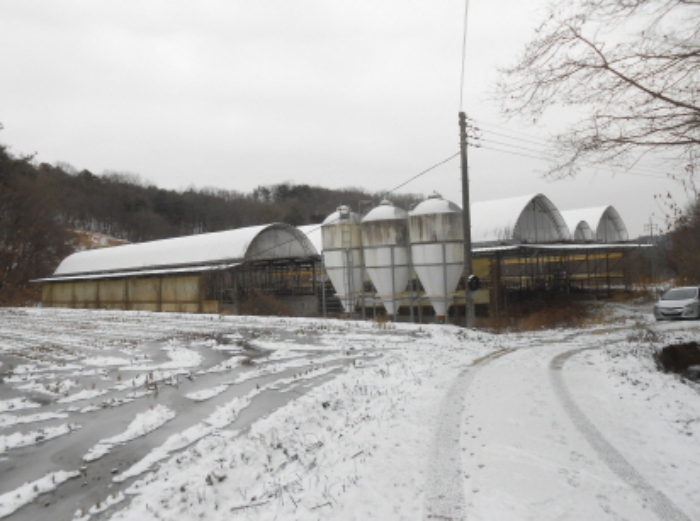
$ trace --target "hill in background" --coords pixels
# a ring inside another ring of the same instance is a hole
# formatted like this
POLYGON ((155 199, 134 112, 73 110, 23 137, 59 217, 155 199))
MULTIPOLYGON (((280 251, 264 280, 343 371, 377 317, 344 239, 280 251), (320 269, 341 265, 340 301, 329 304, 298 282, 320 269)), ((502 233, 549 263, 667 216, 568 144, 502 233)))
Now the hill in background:
MULTIPOLYGON (((14 157, 0 144, 0 305, 20 305, 37 301, 39 288, 28 281, 50 275, 61 260, 74 251, 117 244, 121 242, 139 242, 279 222, 295 225, 320 223, 341 204, 349 205, 356 211, 362 204, 368 209, 379 202, 382 194, 370 193, 358 188, 349 188, 337 190, 289 182, 268 186, 260 186, 250 193, 214 188, 191 188, 181 191, 163 189, 144 181, 136 175, 112 172, 96 175, 86 170, 79 171, 67 165, 34 164, 30 157, 14 157)), ((417 194, 393 196, 394 203, 405 208, 421 199, 417 194)))

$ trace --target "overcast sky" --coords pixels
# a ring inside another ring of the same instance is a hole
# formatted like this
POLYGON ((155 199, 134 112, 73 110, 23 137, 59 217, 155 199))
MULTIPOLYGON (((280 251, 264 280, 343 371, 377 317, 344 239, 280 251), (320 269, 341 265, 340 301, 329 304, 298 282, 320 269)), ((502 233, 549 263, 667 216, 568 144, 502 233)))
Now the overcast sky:
MULTIPOLYGON (((179 189, 210 186, 249 192, 257 186, 289 181, 331 187, 357 186, 372 191, 387 190, 458 151, 458 122, 464 0, 203 0, 3 0, 0 4, 0 118, 0 141, 17 153, 37 153, 37 162, 65 162, 97 174, 107 171, 132 172, 161 187, 179 189)), ((585 172, 575 180, 548 182, 541 178, 544 161, 492 150, 470 149, 471 200, 480 201, 542 192, 562 210, 611 204, 619 210, 633 238, 641 234, 651 215, 662 225, 662 214, 653 197, 670 190, 681 199, 680 190, 649 164, 627 174, 601 170, 585 172)), ((484 136, 507 143, 490 147, 531 155, 537 144, 552 126, 531 127, 502 119, 491 97, 498 67, 513 61, 543 15, 543 0, 470 0, 464 110, 486 129, 529 141, 511 140, 484 132, 484 136)), ((454 160, 406 186, 400 191, 427 194, 434 190, 453 200, 460 201, 459 160, 454 160)), ((554 116, 547 125, 563 123, 554 116)))

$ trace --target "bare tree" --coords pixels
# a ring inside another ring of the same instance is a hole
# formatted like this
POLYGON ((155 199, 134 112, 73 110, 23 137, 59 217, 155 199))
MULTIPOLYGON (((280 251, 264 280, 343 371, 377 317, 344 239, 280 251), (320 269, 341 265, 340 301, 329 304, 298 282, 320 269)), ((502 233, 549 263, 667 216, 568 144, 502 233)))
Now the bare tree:
POLYGON ((69 242, 70 238, 58 217, 58 209, 55 203, 53 186, 43 183, 37 176, 30 157, 16 158, 8 154, 4 146, 0 145, 0 305, 23 305, 37 301, 40 287, 29 282, 33 279, 50 275, 58 264, 71 250, 69 242))
POLYGON ((700 0, 574 0, 570 2, 551 2, 546 18, 514 66, 504 69, 498 87, 498 97, 505 113, 537 120, 553 107, 570 107, 580 117, 552 140, 552 162, 547 175, 556 178, 575 175, 585 164, 629 165, 651 151, 689 166, 697 159, 694 154, 700 144, 700 0))

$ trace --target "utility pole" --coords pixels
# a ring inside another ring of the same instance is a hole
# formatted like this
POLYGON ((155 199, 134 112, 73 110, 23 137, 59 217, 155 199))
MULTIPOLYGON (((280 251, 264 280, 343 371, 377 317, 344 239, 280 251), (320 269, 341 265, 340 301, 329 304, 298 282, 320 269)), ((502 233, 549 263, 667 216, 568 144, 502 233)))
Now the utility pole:
POLYGON ((650 236, 650 244, 654 244, 654 231, 659 231, 659 227, 657 224, 653 223, 652 217, 649 218, 649 223, 644 225, 644 229, 649 232, 650 236))
MULTIPOLYGON (((659 232, 659 226, 653 222, 651 215, 648 222, 650 223, 644 225, 644 229, 649 232, 650 236, 648 243, 653 246, 655 243, 654 236, 654 232, 659 232)), ((655 279, 655 263, 656 253, 653 249, 652 251, 648 253, 649 263, 649 275, 652 281, 656 280, 655 279)))
POLYGON ((460 141, 461 162, 462 182, 462 218, 464 242, 465 306, 465 324, 467 328, 472 328, 475 324, 475 318, 473 294, 468 287, 469 277, 473 274, 471 250, 471 225, 470 206, 467 149, 468 143, 466 115, 464 112, 459 112, 460 141))

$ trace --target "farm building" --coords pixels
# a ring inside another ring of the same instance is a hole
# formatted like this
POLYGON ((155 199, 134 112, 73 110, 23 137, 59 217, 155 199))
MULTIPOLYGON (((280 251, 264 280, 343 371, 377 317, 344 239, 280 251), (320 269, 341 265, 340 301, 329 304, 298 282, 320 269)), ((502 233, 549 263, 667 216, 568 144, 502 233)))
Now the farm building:
POLYGON ((576 242, 589 242, 612 243, 624 242, 628 240, 628 234, 625 225, 616 209, 610 205, 601 207, 564 211, 562 215, 569 228, 572 240, 576 242))
POLYGON ((317 285, 320 255, 306 235, 296 228, 285 224, 265 225, 74 253, 63 261, 52 276, 42 280, 42 304, 47 307, 58 307, 216 313, 225 311, 238 312, 240 305, 260 292, 271 293, 285 301, 293 315, 316 315, 318 311, 317 285))
MULTIPOLYGON (((627 231, 617 211, 611 206, 562 213, 543 193, 520 197, 471 204, 473 272, 481 281, 481 287, 473 293, 478 314, 485 315, 506 311, 513 304, 536 293, 557 292, 566 294, 609 295, 613 291, 631 286, 631 265, 640 246, 627 243, 627 231), (590 233, 581 239, 581 230, 587 227, 590 233)), ((387 314, 413 321, 434 316, 438 321, 463 316, 465 282, 461 207, 434 194, 407 213, 385 201, 362 217, 343 207, 327 218, 323 225, 322 246, 325 267, 346 312, 359 312, 364 316, 383 309, 387 314)))
MULTIPOLYGON (((51 277, 43 279, 43 306, 191 312, 266 313, 246 306, 263 295, 272 295, 286 306, 284 313, 300 316, 355 314, 365 317, 385 313, 401 320, 455 320, 464 314, 465 282, 461 207, 435 193, 408 212, 384 201, 363 216, 342 205, 321 224, 297 228, 284 224, 274 224, 75 253, 64 260, 51 277)), ((631 284, 630 267, 640 246, 627 243, 628 234, 619 213, 611 206, 562 212, 543 193, 472 204, 472 266, 482 285, 473 295, 479 316, 504 312, 515 303, 535 293, 557 292, 566 294, 605 295, 631 284)))

